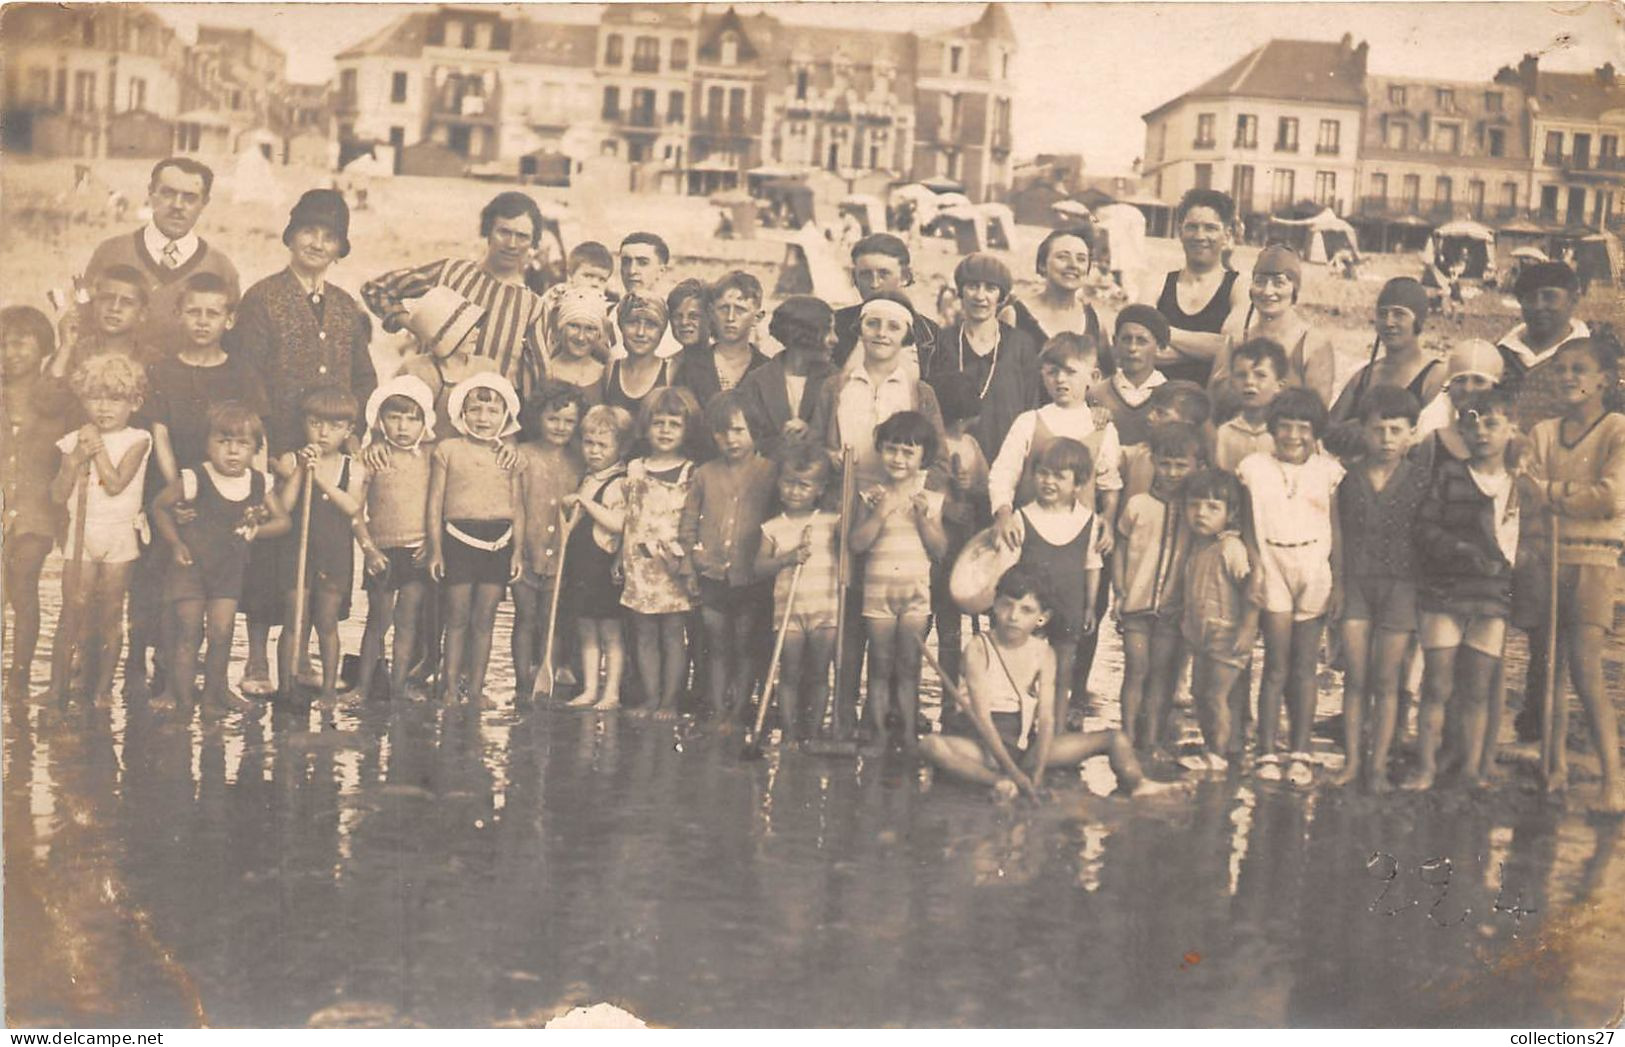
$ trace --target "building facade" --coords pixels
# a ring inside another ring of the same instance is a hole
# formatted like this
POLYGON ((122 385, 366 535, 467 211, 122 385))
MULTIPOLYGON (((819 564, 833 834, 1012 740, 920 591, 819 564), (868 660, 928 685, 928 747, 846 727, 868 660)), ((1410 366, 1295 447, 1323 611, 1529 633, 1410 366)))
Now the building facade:
POLYGON ((870 32, 857 39, 844 30, 791 25, 765 12, 751 15, 694 4, 619 4, 606 6, 597 24, 544 23, 508 8, 443 7, 414 12, 337 57, 336 125, 339 137, 409 146, 427 142, 469 163, 510 167, 539 150, 561 153, 580 163, 603 159, 626 163, 632 188, 701 193, 741 184, 746 173, 765 167, 820 168, 850 178, 871 172, 914 178, 939 176, 961 181, 974 200, 1003 197, 1010 179, 1013 31, 1002 10, 991 4, 973 24, 940 34, 870 32))
POLYGON ((1141 172, 1153 196, 1172 203, 1192 188, 1213 188, 1229 192, 1244 217, 1283 211, 1305 202, 1343 212, 1356 192, 1356 166, 1365 102, 1363 87, 1368 47, 1346 35, 1340 42, 1273 40, 1253 51, 1214 78, 1145 114, 1147 141, 1141 172))
POLYGON ((1436 225, 1458 218, 1490 223, 1529 218, 1552 227, 1625 227, 1625 81, 1610 63, 1588 73, 1541 71, 1533 54, 1486 81, 1457 81, 1366 74, 1367 48, 1346 36, 1339 43, 1271 40, 1213 79, 1147 113, 1144 171, 1149 191, 1171 205, 1192 187, 1218 188, 1230 192, 1242 214, 1258 216, 1312 203, 1361 221, 1436 225))
POLYGON ((199 26, 197 43, 186 44, 157 13, 140 4, 24 4, 8 5, 0 15, 0 51, 4 58, 3 118, 6 148, 18 153, 91 157, 158 157, 172 152, 209 154, 236 151, 248 138, 282 140, 291 128, 283 52, 254 31, 199 26))
POLYGON ((1496 88, 1522 91, 1526 97, 1531 165, 1529 207, 1541 221, 1591 227, 1625 225, 1625 158, 1620 145, 1625 136, 1625 80, 1611 62, 1586 73, 1541 71, 1535 55, 1526 55, 1516 67, 1503 68, 1494 79, 1496 88))
POLYGON ((1512 219, 1528 206, 1530 166, 1524 92, 1515 85, 1379 76, 1366 79, 1367 110, 1365 130, 1360 143, 1359 197, 1353 213, 1363 217, 1421 216, 1437 224, 1462 217, 1484 222, 1512 219))

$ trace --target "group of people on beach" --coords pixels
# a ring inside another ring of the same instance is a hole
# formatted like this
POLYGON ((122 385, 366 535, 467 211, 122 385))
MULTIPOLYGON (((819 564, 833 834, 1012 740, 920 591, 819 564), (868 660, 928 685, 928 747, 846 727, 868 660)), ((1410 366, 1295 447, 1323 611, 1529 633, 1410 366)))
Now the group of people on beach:
POLYGON ((128 695, 161 709, 200 701, 209 714, 336 698, 341 684, 339 635, 359 570, 369 602, 355 686, 364 695, 483 703, 498 604, 513 598, 512 663, 518 697, 672 719, 693 706, 722 726, 738 724, 764 681, 785 742, 902 750, 1007 796, 1039 793, 1046 770, 1107 754, 1125 791, 1156 792, 1171 775, 1242 771, 1303 788, 1315 780, 1310 738, 1323 627, 1340 628, 1347 762, 1337 780, 1386 791, 1406 694, 1419 701, 1417 762, 1403 786, 1428 789, 1446 766, 1476 785, 1489 778, 1501 712, 1506 622, 1527 630, 1535 655, 1519 727, 1558 738, 1549 784, 1564 783, 1565 667, 1601 755, 1604 807, 1621 807, 1616 728, 1600 665, 1625 535, 1625 420, 1619 413, 1619 343, 1579 321, 1576 275, 1558 262, 1526 269, 1516 289, 1525 320, 1499 343, 1458 341, 1443 359, 1422 349, 1428 294, 1415 279, 1389 280, 1377 300, 1372 358, 1335 396, 1333 341, 1297 308, 1303 266, 1290 248, 1267 246, 1246 278, 1224 264, 1234 206, 1222 192, 1191 191, 1176 212, 1186 262, 1146 301, 1105 316, 1088 297, 1093 235, 1087 225, 1053 230, 1036 250, 1040 292, 1017 295, 1011 269, 992 253, 966 255, 953 274, 962 317, 944 330, 913 307, 909 247, 886 232, 861 238, 850 252, 861 303, 837 310, 814 296, 791 296, 765 316, 762 284, 747 271, 669 285, 670 247, 652 231, 570 249, 565 281, 538 294, 524 279, 544 221, 526 193, 500 192, 480 214, 483 258, 437 260, 377 276, 354 298, 326 278, 349 249, 349 210, 339 192, 305 192, 282 231, 289 265, 240 294, 236 269, 194 231, 214 178, 198 161, 170 157, 151 172, 151 223, 101 245, 82 274, 83 306, 58 323, 26 304, 4 309, 5 588, 14 619, 6 694, 27 692, 38 635, 40 570, 54 545, 64 549, 64 604, 51 654, 51 694, 107 700, 122 656, 128 695), (1122 719, 1117 729, 1082 732, 1097 639, 1109 615, 1123 636, 1122 719), (417 351, 381 381, 368 348, 374 322, 411 333, 417 351), (1188 666, 1202 747, 1176 755, 1174 700, 1188 666), (940 725, 918 714, 921 657, 938 664, 946 696, 940 725), (226 676, 237 613, 247 616, 248 658, 236 690, 226 676), (1549 645, 1558 689, 1548 726, 1538 720, 1549 645), (1251 660, 1261 638, 1264 660, 1255 703, 1251 660), (274 684, 268 640, 280 625, 274 684))

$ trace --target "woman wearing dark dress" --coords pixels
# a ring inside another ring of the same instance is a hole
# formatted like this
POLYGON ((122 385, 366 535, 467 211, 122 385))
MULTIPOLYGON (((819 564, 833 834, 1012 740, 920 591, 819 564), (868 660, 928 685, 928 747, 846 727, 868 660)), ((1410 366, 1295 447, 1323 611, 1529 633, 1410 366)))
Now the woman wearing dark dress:
POLYGON ((1157 367, 1169 380, 1191 380, 1205 387, 1210 383, 1214 359, 1224 348, 1224 327, 1233 310, 1247 308, 1247 285, 1239 279, 1239 274, 1222 263, 1236 211, 1229 196, 1219 191, 1194 189, 1184 194, 1176 213, 1176 228, 1185 256, 1185 265, 1179 270, 1168 273, 1153 303, 1171 326, 1170 345, 1158 354, 1157 367))
POLYGON ((1115 371, 1111 350, 1110 328, 1087 298, 1085 289, 1092 262, 1093 229, 1082 226, 1069 226, 1054 230, 1041 241, 1036 251, 1036 272, 1046 281, 1043 290, 1029 301, 1013 297, 1003 320, 1029 338, 1037 353, 1052 336, 1063 332, 1089 335, 1097 346, 1099 367, 1106 377, 1115 371))
POLYGON ((962 374, 970 378, 980 404, 976 423, 970 430, 988 461, 995 459, 1016 416, 1040 406, 1042 396, 1038 360, 1039 348, 1026 331, 1000 322, 997 315, 1012 286, 1012 274, 1002 261, 990 253, 976 252, 963 258, 954 271, 954 281, 962 303, 963 319, 944 330, 933 351, 922 363, 924 379, 935 382, 951 374, 962 374))
MULTIPOLYGON (((256 283, 243 295, 225 345, 234 360, 242 360, 258 373, 269 408, 264 419, 269 453, 272 457, 298 449, 305 443, 299 405, 308 392, 325 386, 347 390, 358 402, 365 402, 378 383, 368 346, 372 327, 366 312, 352 296, 324 279, 332 264, 349 253, 349 211, 341 193, 320 188, 306 192, 294 207, 282 239, 289 249, 289 267, 256 283)), ((268 635, 271 624, 281 619, 280 588, 275 582, 279 542, 255 542, 242 607, 248 618, 249 654, 242 686, 245 693, 269 693, 268 635)))

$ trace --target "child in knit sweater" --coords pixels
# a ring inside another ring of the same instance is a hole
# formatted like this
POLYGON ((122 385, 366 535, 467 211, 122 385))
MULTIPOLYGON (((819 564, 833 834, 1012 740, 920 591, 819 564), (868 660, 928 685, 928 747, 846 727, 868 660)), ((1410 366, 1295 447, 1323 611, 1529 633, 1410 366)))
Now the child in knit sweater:
MULTIPOLYGON (((1607 401, 1618 380, 1620 348, 1612 338, 1596 335, 1564 344, 1553 361, 1566 404, 1562 416, 1536 424, 1531 435, 1529 460, 1519 488, 1527 510, 1526 547, 1551 549, 1551 526, 1557 527, 1558 605, 1556 615, 1558 637, 1556 682, 1560 688, 1565 662, 1590 719, 1593 741, 1601 760, 1602 782, 1599 809, 1613 814, 1625 810, 1625 797, 1621 796, 1617 724, 1602 676, 1602 650, 1614 616, 1616 567, 1625 548, 1621 527, 1625 516, 1625 416, 1607 411, 1607 401)), ((1567 779, 1566 745, 1567 705, 1559 693, 1553 704, 1551 735, 1557 740, 1548 789, 1563 789, 1567 779)), ((1545 647, 1547 614, 1530 637, 1531 646, 1545 647)), ((1519 586, 1518 620, 1526 620, 1524 588, 1519 586)))

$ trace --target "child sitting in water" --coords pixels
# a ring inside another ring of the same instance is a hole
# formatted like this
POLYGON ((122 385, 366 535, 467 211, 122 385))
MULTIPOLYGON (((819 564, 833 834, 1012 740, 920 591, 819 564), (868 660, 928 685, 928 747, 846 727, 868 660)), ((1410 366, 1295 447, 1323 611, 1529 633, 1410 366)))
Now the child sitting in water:
POLYGON ((784 622, 792 575, 799 564, 801 571, 781 653, 778 694, 785 739, 794 743, 820 730, 829 711, 829 673, 835 638, 839 580, 836 550, 837 515, 817 508, 833 471, 825 452, 806 442, 790 445, 782 455, 777 486, 783 513, 762 524, 762 542, 755 564, 758 576, 774 575, 774 623, 784 622))
POLYGON ((618 709, 625 656, 622 624, 621 587, 613 570, 625 523, 625 459, 633 438, 634 419, 625 409, 600 404, 588 409, 580 425, 580 443, 585 472, 576 491, 565 496, 562 503, 570 515, 561 605, 567 605, 575 617, 581 653, 582 692, 568 703, 571 708, 618 709))
POLYGON ((469 701, 481 705, 496 610, 508 585, 518 580, 523 569, 524 504, 520 491, 519 470, 503 466, 498 456, 518 429, 519 398, 506 377, 480 372, 454 387, 448 404, 455 428, 461 436, 440 441, 432 454, 427 526, 430 577, 445 584, 445 631, 441 697, 447 701, 455 700, 465 680, 469 701))
POLYGON ((404 699, 407 675, 416 655, 418 615, 428 588, 426 520, 434 432, 428 425, 434 414, 434 398, 429 387, 413 376, 398 375, 372 392, 365 413, 370 442, 387 442, 391 452, 384 467, 366 472, 358 496, 362 508, 353 527, 365 560, 368 615, 362 642, 358 692, 369 696, 373 678, 383 654, 385 638, 393 623, 394 641, 389 667, 389 693, 392 700, 404 699))
POLYGON ((1058 733, 1054 703, 1056 670, 1055 654, 1040 634, 1055 614, 1049 587, 1036 568, 1017 564, 998 581, 992 613, 992 628, 972 640, 966 651, 966 672, 955 711, 947 717, 944 734, 927 736, 919 745, 924 758, 947 774, 964 781, 993 786, 996 797, 1005 802, 1022 793, 1038 799, 1047 768, 1077 766, 1093 756, 1107 754, 1120 788, 1138 797, 1166 791, 1173 787, 1145 779, 1126 736, 1120 731, 1058 733))

